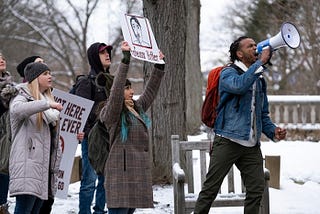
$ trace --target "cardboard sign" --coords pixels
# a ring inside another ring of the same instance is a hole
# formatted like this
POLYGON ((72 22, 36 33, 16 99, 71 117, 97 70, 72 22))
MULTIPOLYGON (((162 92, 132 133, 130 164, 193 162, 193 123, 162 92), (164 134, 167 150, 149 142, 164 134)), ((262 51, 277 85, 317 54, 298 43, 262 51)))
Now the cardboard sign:
POLYGON ((159 55, 160 51, 158 47, 153 33, 148 19, 144 17, 133 15, 124 14, 121 20, 121 24, 124 40, 127 41, 131 49, 131 53, 132 57, 145 61, 148 61, 153 63, 164 64, 165 62, 160 59, 159 55))
POLYGON ((76 151, 78 145, 77 134, 82 131, 86 122, 94 102, 90 100, 56 89, 52 91, 55 101, 61 103, 63 107, 63 109, 60 114, 60 144, 62 148, 62 158, 59 169, 58 181, 57 188, 58 186, 56 197, 66 199, 68 194, 68 189, 70 182, 71 173, 74 159, 76 151))

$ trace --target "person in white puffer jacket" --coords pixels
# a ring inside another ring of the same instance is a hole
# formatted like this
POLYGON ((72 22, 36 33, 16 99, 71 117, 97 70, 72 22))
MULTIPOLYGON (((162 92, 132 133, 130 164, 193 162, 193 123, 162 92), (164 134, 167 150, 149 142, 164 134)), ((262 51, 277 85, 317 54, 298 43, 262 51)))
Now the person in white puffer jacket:
POLYGON ((11 149, 9 163, 9 172, 10 178, 9 189, 11 197, 15 196, 16 200, 15 213, 38 213, 44 200, 47 200, 49 196, 54 196, 56 192, 57 186, 56 181, 61 158, 62 151, 59 141, 59 126, 60 112, 63 108, 60 103, 55 102, 51 93, 52 83, 52 78, 50 70, 46 64, 34 62, 28 64, 24 71, 26 82, 19 85, 19 93, 10 103, 10 122, 11 126, 13 143, 11 149))

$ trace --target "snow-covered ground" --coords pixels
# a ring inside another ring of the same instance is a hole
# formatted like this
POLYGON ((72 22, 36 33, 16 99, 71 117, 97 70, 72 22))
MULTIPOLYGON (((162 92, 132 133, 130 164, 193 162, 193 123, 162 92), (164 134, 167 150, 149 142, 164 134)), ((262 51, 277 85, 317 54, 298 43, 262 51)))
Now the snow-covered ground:
MULTIPOLYGON (((320 160, 320 142, 298 141, 283 141, 276 143, 267 141, 262 143, 262 149, 263 155, 281 155, 281 164, 280 189, 270 188, 270 204, 271 214, 320 214, 319 206, 320 196, 320 170, 319 166, 320 160)), ((173 213, 173 193, 172 186, 157 186, 154 186, 154 209, 139 209, 134 213, 141 214, 167 214, 173 213)), ((66 200, 56 198, 53 208, 52 214, 78 213, 79 182, 69 185, 69 194, 66 200)), ((211 213, 222 214, 237 214, 243 213, 243 208, 216 208, 212 209, 211 213)), ((197 136, 189 136, 189 140, 199 140, 205 138, 205 134, 197 136)), ((9 198, 10 206, 10 210, 13 214, 14 206, 14 198, 9 198)))

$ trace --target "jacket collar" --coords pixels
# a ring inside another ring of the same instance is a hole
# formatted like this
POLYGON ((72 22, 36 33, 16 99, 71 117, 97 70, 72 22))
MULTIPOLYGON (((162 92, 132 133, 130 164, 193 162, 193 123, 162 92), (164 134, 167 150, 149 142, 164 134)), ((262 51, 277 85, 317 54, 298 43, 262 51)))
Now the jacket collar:
POLYGON ((238 60, 237 60, 233 63, 240 68, 241 68, 245 73, 248 69, 245 64, 238 60))

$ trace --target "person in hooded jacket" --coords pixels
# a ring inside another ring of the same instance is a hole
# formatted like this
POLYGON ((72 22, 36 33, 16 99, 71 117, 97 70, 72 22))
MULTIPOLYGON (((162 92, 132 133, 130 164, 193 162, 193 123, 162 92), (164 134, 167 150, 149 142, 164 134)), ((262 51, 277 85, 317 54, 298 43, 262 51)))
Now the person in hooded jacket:
POLYGON ((57 189, 57 180, 62 153, 62 149, 59 139, 59 132, 60 112, 63 108, 61 104, 54 101, 53 95, 51 94, 52 82, 52 77, 49 69, 47 65, 39 62, 34 62, 27 65, 24 71, 26 82, 18 85, 19 94, 10 101, 10 122, 12 133, 12 144, 9 161, 9 175, 10 179, 9 188, 11 197, 16 196, 15 214, 23 214, 39 213, 41 207, 44 201, 54 197, 57 189))
POLYGON ((94 104, 88 118, 83 131, 84 133, 84 137, 81 143, 82 155, 82 174, 80 186, 79 201, 79 214, 91 214, 91 205, 95 191, 96 189, 94 212, 96 214, 105 213, 105 204, 106 202, 104 186, 103 187, 104 179, 104 175, 97 175, 90 164, 88 156, 88 135, 97 118, 97 114, 96 114, 99 103, 108 99, 104 89, 96 86, 95 80, 98 74, 103 73, 109 73, 109 68, 111 64, 111 53, 112 47, 103 43, 95 42, 87 49, 87 56, 90 66, 89 77, 80 79, 77 87, 75 91, 75 94, 84 98, 94 101, 94 104), (96 187, 96 181, 98 178, 98 183, 96 187))

